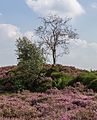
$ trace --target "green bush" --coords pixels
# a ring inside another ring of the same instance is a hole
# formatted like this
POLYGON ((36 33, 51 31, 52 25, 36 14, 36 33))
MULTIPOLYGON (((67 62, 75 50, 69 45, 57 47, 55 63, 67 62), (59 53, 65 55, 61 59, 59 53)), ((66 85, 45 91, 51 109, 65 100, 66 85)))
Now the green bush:
POLYGON ((94 73, 90 72, 89 73, 85 73, 80 77, 80 81, 81 79, 83 84, 88 86, 90 83, 92 81, 97 78, 97 77, 94 73))
POLYGON ((16 77, 11 78, 11 80, 13 83, 14 87, 14 91, 21 91, 25 89, 26 89, 25 83, 25 79, 24 79, 21 77, 16 76, 16 77))
POLYGON ((48 89, 52 88, 52 78, 48 77, 40 77, 34 81, 31 86, 32 86, 32 87, 31 91, 38 92, 44 92, 48 89))
POLYGON ((25 87, 23 83, 23 80, 18 78, 19 77, 11 77, 7 78, 3 78, 1 81, 0 79, 0 87, 1 89, 0 90, 4 92, 13 92, 22 91, 24 88, 25 87))
POLYGON ((44 67, 43 72, 45 72, 45 76, 49 77, 53 74, 52 73, 56 72, 54 73, 59 72, 59 70, 58 66, 51 66, 51 68, 47 69, 48 68, 44 67))
POLYGON ((52 72, 51 77, 53 78, 51 79, 56 79, 64 77, 64 74, 61 72, 52 72))
POLYGON ((73 85, 74 83, 79 82, 83 84, 84 85, 88 86, 90 83, 92 81, 97 78, 97 75, 95 73, 91 72, 84 72, 86 73, 81 73, 81 74, 71 81, 70 81, 69 85, 73 85))
POLYGON ((53 72, 52 75, 51 75, 53 79, 52 86, 57 88, 60 89, 64 89, 65 86, 68 86, 68 83, 74 78, 72 76, 65 74, 64 74, 60 72, 53 72))
POLYGON ((88 86, 88 88, 92 89, 97 92, 97 78, 93 80, 93 82, 92 80, 88 86))
POLYGON ((6 91, 10 92, 13 91, 14 87, 12 80, 11 82, 9 78, 2 78, 0 81, 0 91, 5 92, 6 91))

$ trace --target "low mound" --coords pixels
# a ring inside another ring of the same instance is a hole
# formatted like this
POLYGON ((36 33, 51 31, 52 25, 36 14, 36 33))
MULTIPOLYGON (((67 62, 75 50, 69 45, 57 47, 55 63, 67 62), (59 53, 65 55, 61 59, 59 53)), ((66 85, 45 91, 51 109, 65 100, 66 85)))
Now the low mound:
MULTIPOLYGON (((86 70, 82 70, 71 66, 63 66, 59 64, 58 64, 53 67, 54 69, 58 69, 59 72, 69 73, 68 74, 76 76, 83 72, 87 71, 86 70)), ((0 78, 5 78, 9 75, 6 73, 9 73, 7 72, 17 67, 15 66, 6 66, 4 67, 0 67, 0 78)), ((47 70, 52 68, 52 66, 53 65, 48 64, 46 65, 45 66, 45 67, 47 70)))
POLYGON ((60 64, 57 64, 52 67, 53 66, 49 64, 48 64, 44 66, 47 68, 45 69, 51 69, 52 68, 54 71, 54 69, 59 71, 57 72, 61 72, 66 73, 70 75, 76 76, 83 72, 87 72, 87 70, 85 70, 79 69, 73 66, 64 66, 60 64))

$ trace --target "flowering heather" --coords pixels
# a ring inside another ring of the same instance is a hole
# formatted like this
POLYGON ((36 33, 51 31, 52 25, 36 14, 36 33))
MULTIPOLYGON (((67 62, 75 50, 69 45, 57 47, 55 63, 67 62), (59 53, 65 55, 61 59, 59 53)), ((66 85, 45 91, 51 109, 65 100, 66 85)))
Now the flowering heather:
POLYGON ((63 90, 53 89, 48 90, 44 93, 32 93, 28 91, 25 91, 21 93, 17 93, 10 94, 0 95, 0 120, 97 120, 97 93, 93 93, 92 91, 87 91, 89 92, 83 90, 83 92, 80 92, 77 88, 69 87, 68 87, 63 90))
MULTIPOLYGON (((65 73, 69 73, 71 75, 75 75, 75 76, 83 72, 85 72, 85 70, 81 70, 71 66, 63 66, 59 64, 60 65, 56 65, 54 69, 58 69, 59 73, 61 71, 62 72, 63 71, 65 73)), ((3 78, 7 78, 8 76, 7 72, 8 74, 8 70, 9 71, 17 68, 17 66, 7 66, 3 67, 0 67, 0 79, 3 78)), ((50 64, 46 64, 45 67, 46 70, 51 68, 52 66, 50 64)))
POLYGON ((7 66, 5 67, 0 67, 0 79, 3 78, 8 78, 8 73, 7 75, 8 71, 9 71, 16 68, 16 66, 7 66))

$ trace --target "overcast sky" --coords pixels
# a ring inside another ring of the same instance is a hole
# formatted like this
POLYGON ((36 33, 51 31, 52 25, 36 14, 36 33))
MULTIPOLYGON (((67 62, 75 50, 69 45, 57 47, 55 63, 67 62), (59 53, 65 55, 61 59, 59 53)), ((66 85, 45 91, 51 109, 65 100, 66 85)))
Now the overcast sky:
POLYGON ((97 0, 0 0, 0 66, 12 65, 17 63, 15 52, 16 47, 15 46, 15 41, 18 36, 22 36, 25 35, 30 39, 33 34, 33 29, 34 29, 39 25, 39 21, 38 17, 45 16, 51 13, 57 14, 64 18, 66 16, 72 17, 72 21, 71 24, 74 28, 76 28, 79 35, 79 40, 75 41, 70 44, 70 53, 69 55, 65 55, 61 58, 58 59, 58 63, 66 65, 70 65, 75 66, 79 68, 86 69, 97 69, 97 0))

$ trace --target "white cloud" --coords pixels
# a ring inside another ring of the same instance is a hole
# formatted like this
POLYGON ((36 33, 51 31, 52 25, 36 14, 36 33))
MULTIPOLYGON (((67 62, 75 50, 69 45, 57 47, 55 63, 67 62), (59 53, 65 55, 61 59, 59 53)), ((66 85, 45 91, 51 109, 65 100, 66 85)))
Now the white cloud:
POLYGON ((97 49, 97 42, 88 42, 85 40, 77 39, 75 40, 71 40, 71 44, 76 46, 86 48, 91 47, 89 48, 97 49))
POLYGON ((79 40, 72 41, 72 43, 79 47, 82 47, 88 49, 86 48, 92 49, 97 51, 97 42, 90 42, 90 43, 85 40, 77 39, 79 40))
POLYGON ((17 26, 10 24, 0 24, 0 66, 11 65, 12 65, 17 63, 17 59, 15 54, 17 53, 15 52, 16 48, 15 44, 16 44, 15 42, 18 37, 21 37, 25 35, 26 36, 30 39, 31 33, 30 31, 25 33, 21 33, 19 28, 17 26))
POLYGON ((96 9, 97 9, 97 3, 95 2, 91 4, 91 8, 96 9))
POLYGON ((26 0, 27 5, 35 12, 43 15, 47 15, 51 13, 53 14, 57 14, 63 17, 65 16, 74 17, 80 16, 81 14, 85 13, 85 11, 81 5, 78 1, 79 0, 26 0))
POLYGON ((32 31, 28 31, 23 33, 21 33, 19 28, 17 26, 10 24, 0 24, 0 35, 3 41, 6 37, 9 41, 9 38, 11 40, 15 40, 19 37, 21 37, 25 36, 29 39, 32 39, 33 33, 32 31))
POLYGON ((4 38, 13 39, 13 38, 16 39, 16 37, 18 37, 20 33, 19 28, 13 25, 9 24, 0 24, 0 34, 1 38, 6 39, 4 38))
POLYGON ((19 36, 20 32, 19 33, 19 28, 13 25, 9 24, 0 24, 0 66, 7 65, 15 64, 16 63, 15 48, 15 41, 18 36, 19 36))
POLYGON ((77 40, 72 40, 71 43, 77 45, 75 46, 79 46, 80 48, 80 46, 86 48, 87 48, 88 44, 86 40, 83 40, 79 39, 77 40))
POLYGON ((79 40, 81 39, 73 41, 72 41, 70 45, 70 54, 68 55, 64 55, 62 60, 62 57, 60 62, 60 58, 58 61, 59 63, 67 65, 71 65, 75 66, 79 68, 86 69, 90 69, 88 70, 92 69, 96 69, 97 71, 97 42, 90 42, 90 43, 85 40, 79 40))

